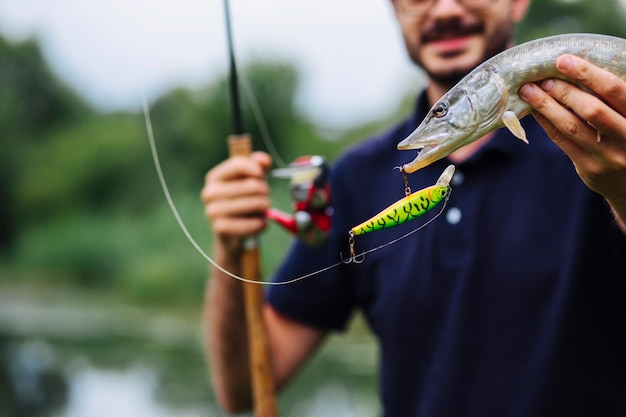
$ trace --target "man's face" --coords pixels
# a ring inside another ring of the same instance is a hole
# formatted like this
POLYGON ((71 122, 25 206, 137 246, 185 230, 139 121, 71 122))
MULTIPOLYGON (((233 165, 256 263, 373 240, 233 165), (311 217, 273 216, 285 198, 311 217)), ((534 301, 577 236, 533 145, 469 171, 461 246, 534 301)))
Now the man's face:
POLYGON ((474 9, 465 5, 463 1, 453 0, 432 0, 432 4, 420 15, 406 15, 399 4, 403 0, 393 0, 394 8, 400 24, 407 49, 412 60, 426 71, 432 81, 443 86, 451 87, 471 70, 486 59, 504 50, 511 44, 514 24, 521 19, 526 9, 528 0, 492 0, 486 8, 474 9))

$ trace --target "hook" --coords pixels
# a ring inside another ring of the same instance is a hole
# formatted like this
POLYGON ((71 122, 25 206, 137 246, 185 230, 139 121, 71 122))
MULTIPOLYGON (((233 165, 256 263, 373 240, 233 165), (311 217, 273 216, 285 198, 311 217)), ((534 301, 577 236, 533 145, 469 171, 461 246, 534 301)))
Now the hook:
POLYGON ((398 166, 393 168, 399 170, 403 178, 404 183, 405 187, 405 196, 407 196, 411 195, 412 191, 409 184, 408 179, 408 178, 404 169, 404 166, 398 166))
POLYGON ((355 236, 353 231, 349 231, 349 244, 350 256, 348 259, 344 260, 340 252, 340 255, 343 263, 346 264, 352 263, 359 264, 364 262, 365 258, 365 254, 363 253, 357 256, 354 249, 355 245, 355 236))

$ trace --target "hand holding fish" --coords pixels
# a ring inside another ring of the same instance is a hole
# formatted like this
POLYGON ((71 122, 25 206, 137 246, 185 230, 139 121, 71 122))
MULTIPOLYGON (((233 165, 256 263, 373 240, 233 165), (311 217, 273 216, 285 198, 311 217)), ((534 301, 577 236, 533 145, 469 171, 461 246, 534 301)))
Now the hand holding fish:
POLYGON ((580 176, 590 189, 602 195, 609 201, 624 232, 626 233, 626 90, 626 84, 621 77, 626 76, 626 39, 594 34, 568 34, 539 39, 515 46, 487 60, 473 70, 434 104, 428 115, 412 133, 397 145, 400 150, 421 149, 416 158, 402 167, 404 172, 411 173, 483 137, 493 130, 506 126, 518 139, 529 142, 519 119, 533 111, 551 137, 573 161, 580 176))
POLYGON ((561 55, 556 62, 557 70, 570 80, 585 87, 595 94, 588 92, 567 81, 549 78, 539 83, 525 84, 520 90, 520 95, 532 108, 534 116, 553 140, 572 160, 580 177, 590 189, 604 196, 611 205, 624 231, 626 230, 626 83, 618 76, 576 56, 570 55, 561 55))

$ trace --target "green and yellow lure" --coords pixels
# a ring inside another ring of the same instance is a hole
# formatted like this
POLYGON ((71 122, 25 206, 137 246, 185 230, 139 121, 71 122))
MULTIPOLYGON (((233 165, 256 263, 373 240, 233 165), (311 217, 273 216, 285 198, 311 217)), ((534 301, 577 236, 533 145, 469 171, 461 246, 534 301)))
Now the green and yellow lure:
POLYGON ((450 183, 452 177, 455 171, 455 165, 449 165, 443 172, 435 184, 431 186, 409 194, 388 207, 375 216, 352 228, 350 232, 351 237, 360 235, 383 229, 392 227, 403 224, 423 215, 435 207, 448 196, 451 190, 450 183))
POLYGON ((450 183, 455 171, 455 165, 449 165, 440 176, 435 185, 420 190, 412 193, 407 184, 406 191, 406 196, 388 207, 373 217, 354 227, 349 232, 349 240, 350 258, 342 262, 347 263, 362 263, 365 254, 389 245, 401 239, 396 239, 378 247, 365 252, 358 256, 355 253, 355 236, 400 225, 408 222, 423 215, 447 199, 451 191, 450 183))

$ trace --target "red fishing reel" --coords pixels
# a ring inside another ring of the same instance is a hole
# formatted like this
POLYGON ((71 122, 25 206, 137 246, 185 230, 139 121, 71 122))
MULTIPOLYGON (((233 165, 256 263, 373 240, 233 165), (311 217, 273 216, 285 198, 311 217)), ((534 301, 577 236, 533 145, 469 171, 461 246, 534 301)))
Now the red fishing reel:
POLYGON ((292 215, 271 207, 266 213, 266 217, 276 222, 306 244, 313 246, 320 246, 326 239, 331 227, 331 218, 332 212, 330 188, 328 184, 328 177, 329 171, 327 163, 323 157, 316 155, 297 158, 289 167, 272 170, 272 176, 279 178, 286 178, 290 179, 289 187, 291 196, 294 202, 294 211, 292 215))

